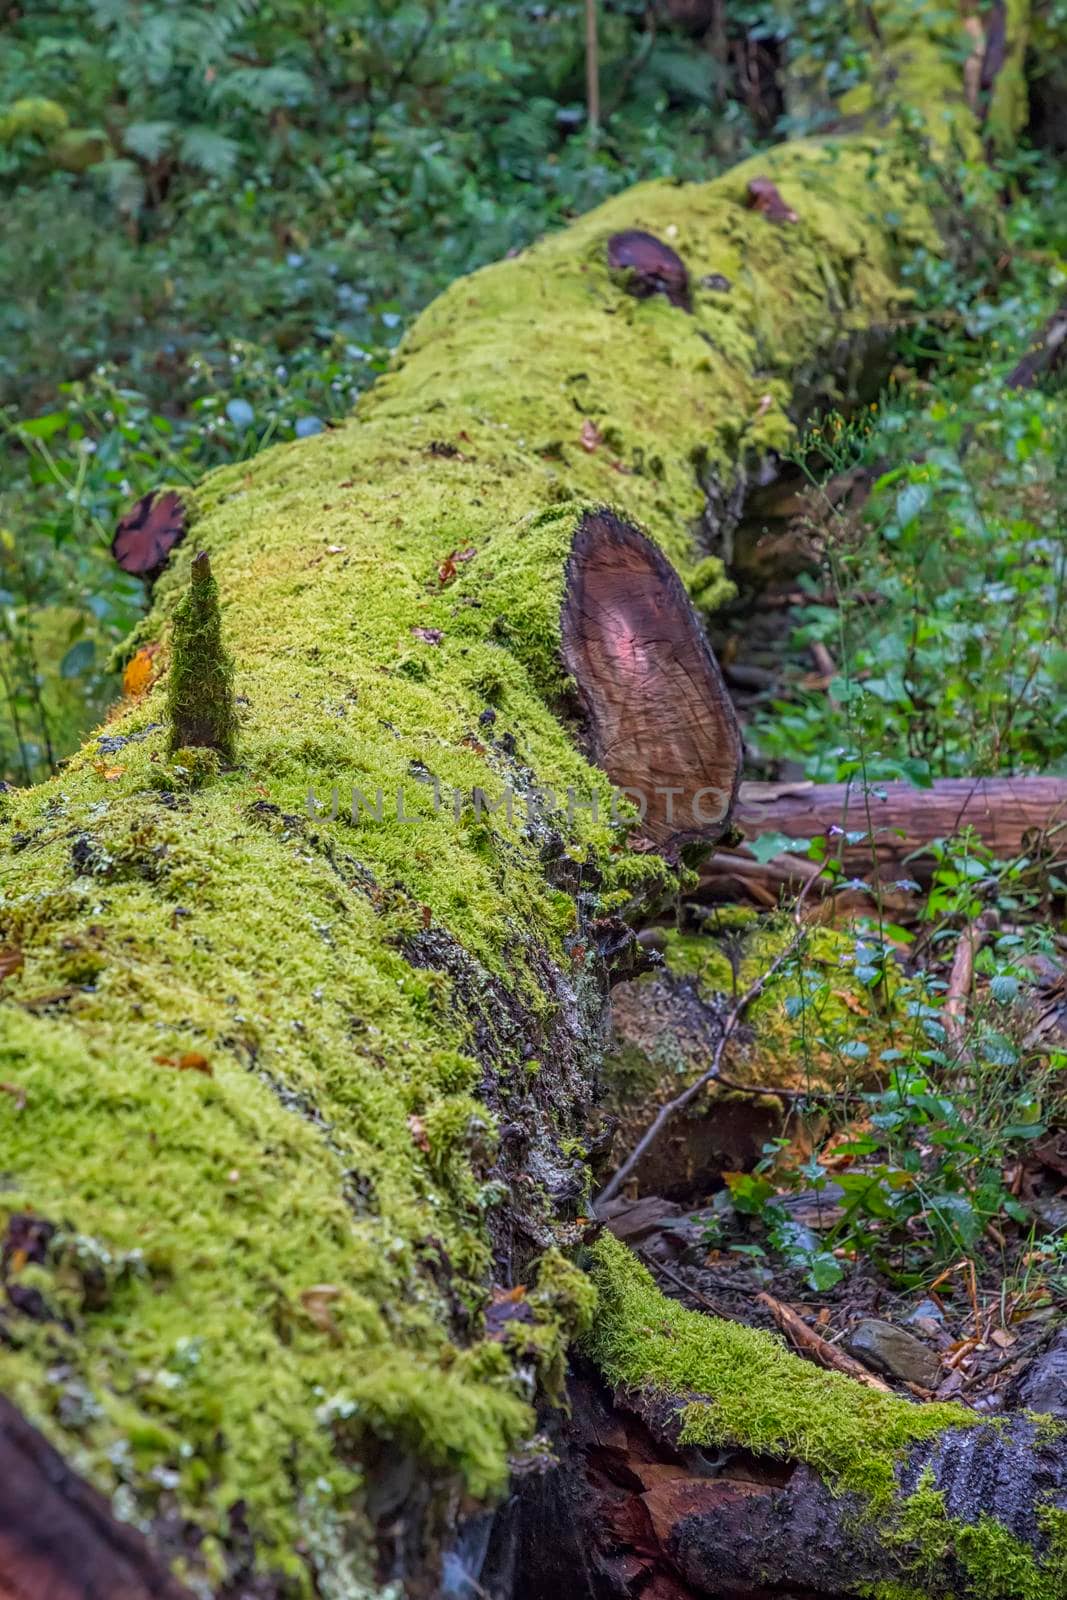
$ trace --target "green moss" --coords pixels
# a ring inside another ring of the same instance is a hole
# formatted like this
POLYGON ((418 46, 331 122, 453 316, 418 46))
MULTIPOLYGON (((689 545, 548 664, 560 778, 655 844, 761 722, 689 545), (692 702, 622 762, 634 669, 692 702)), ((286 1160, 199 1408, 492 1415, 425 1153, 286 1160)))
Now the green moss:
POLYGON ((64 107, 56 102, 45 98, 32 97, 16 100, 0 112, 0 144, 8 144, 18 137, 34 135, 44 139, 52 139, 62 134, 69 126, 69 117, 64 107))
POLYGON ((1051 1544, 1046 1556, 1039 1562, 1031 1549, 985 1512, 969 1524, 948 1516, 942 1491, 933 1487, 930 1472, 924 1472, 914 1492, 903 1503, 898 1521, 886 1534, 888 1542, 901 1549, 908 1566, 920 1581, 925 1576, 936 1582, 936 1574, 950 1553, 965 1576, 967 1595, 997 1596, 999 1600, 1061 1600, 1067 1571, 1064 1546, 1057 1541, 1057 1522, 1065 1513, 1041 1507, 1038 1514, 1051 1544))
POLYGON ((951 1427, 975 1426, 974 1414, 954 1405, 932 1404, 919 1407, 819 1369, 788 1353, 779 1339, 763 1332, 686 1310, 661 1294, 647 1270, 615 1239, 605 1233, 592 1248, 592 1277, 600 1295, 600 1311, 585 1347, 612 1383, 702 1396, 683 1407, 681 1419, 681 1441, 704 1445, 736 1445, 760 1454, 808 1463, 837 1489, 857 1492, 876 1509, 893 1505, 895 1467, 908 1446, 951 1427))
MULTIPOLYGON (((235 759, 237 723, 233 686, 233 662, 223 643, 218 590, 207 555, 203 551, 193 560, 189 589, 174 611, 167 690, 170 755, 201 748, 229 763, 235 759)), ((208 777, 208 762, 194 758, 183 764, 194 778, 208 777)))
POLYGON ((1007 0, 1004 6, 1005 58, 995 77, 985 110, 984 134, 990 145, 999 154, 1005 154, 1014 148, 1019 129, 1025 126, 1028 112, 1027 82, 1025 69, 1030 30, 1032 5, 1029 0, 1007 0))
POLYGON ((1067 1571, 1067 1514, 1047 1506, 1038 1513, 1049 1547, 1042 1560, 987 1513, 968 1524, 947 1516, 943 1496, 925 1472, 914 1491, 901 1501, 895 1473, 910 1448, 950 1428, 990 1426, 968 1409, 950 1404, 917 1405, 821 1370, 787 1352, 780 1340, 766 1333, 689 1311, 661 1294, 647 1269, 618 1241, 605 1232, 591 1249, 591 1274, 600 1296, 598 1315, 584 1346, 611 1383, 666 1393, 698 1395, 680 1409, 680 1441, 702 1445, 737 1446, 758 1454, 808 1463, 837 1491, 859 1494, 886 1544, 899 1551, 903 1581, 874 1589, 879 1600, 922 1600, 930 1594, 945 1595, 944 1568, 950 1554, 966 1578, 965 1594, 1007 1600, 1060 1600, 1067 1571))
MULTIPOLYGON (((729 1076, 743 1075, 748 1082, 785 1087, 839 1083, 843 1076, 855 1076, 856 1060, 840 1057, 840 1045, 855 1042, 858 1031, 868 1048, 863 1070, 877 1069, 880 1051, 895 1043, 882 989, 874 991, 856 977, 856 937, 848 931, 814 925, 807 932, 803 944, 746 1010, 745 1025, 733 1050, 729 1076), (803 1001, 803 1022, 796 1020, 803 1001)), ((791 944, 797 931, 791 917, 761 917, 743 908, 728 908, 698 933, 664 930, 664 958, 672 975, 693 980, 706 999, 722 1005, 723 998, 747 991, 791 944)), ((890 995, 899 985, 891 980, 890 995)))

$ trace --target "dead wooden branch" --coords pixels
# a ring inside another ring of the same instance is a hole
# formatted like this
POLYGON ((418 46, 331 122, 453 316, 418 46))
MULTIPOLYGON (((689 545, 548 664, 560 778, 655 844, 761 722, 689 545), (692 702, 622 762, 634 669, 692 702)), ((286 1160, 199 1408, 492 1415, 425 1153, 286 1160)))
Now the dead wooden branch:
MULTIPOLYGON (((772 833, 799 840, 827 837, 830 854, 841 862, 843 878, 891 888, 895 880, 929 881, 936 864, 933 843, 969 829, 997 860, 1012 860, 1025 853, 1042 853, 1050 863, 1067 861, 1067 780, 1058 777, 943 779, 924 790, 900 782, 821 785, 808 783, 742 784, 732 819, 750 841, 772 833)), ((720 847, 702 867, 701 899, 749 898, 765 904, 808 881, 819 869, 805 857, 784 852, 762 863, 744 846, 731 850, 720 847)), ((822 891, 833 889, 832 879, 822 876, 822 891)))
MULTIPOLYGON (((720 1079, 720 1070, 725 1050, 747 1008, 763 991, 769 981, 796 952, 806 933, 803 917, 804 902, 811 885, 810 880, 801 892, 795 907, 796 932, 788 944, 737 1001, 726 1019, 714 1049, 708 1069, 682 1092, 662 1106, 647 1130, 596 1198, 594 1210, 601 1208, 614 1198, 668 1123, 712 1083, 720 1079)), ((748 1093, 764 1092, 749 1088, 748 1093)), ((730 1088, 744 1087, 731 1083, 730 1088)))

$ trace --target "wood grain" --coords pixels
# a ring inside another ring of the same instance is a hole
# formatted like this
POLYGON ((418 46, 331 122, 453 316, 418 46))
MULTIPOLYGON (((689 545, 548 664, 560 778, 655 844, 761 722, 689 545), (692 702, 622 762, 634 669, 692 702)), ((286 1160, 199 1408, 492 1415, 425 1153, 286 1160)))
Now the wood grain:
POLYGON ((605 509, 586 514, 577 532, 569 561, 562 621, 563 658, 579 689, 589 753, 618 787, 646 802, 640 831, 663 849, 674 850, 687 839, 717 839, 727 823, 739 783, 742 749, 735 714, 697 615, 675 571, 648 538, 605 509))

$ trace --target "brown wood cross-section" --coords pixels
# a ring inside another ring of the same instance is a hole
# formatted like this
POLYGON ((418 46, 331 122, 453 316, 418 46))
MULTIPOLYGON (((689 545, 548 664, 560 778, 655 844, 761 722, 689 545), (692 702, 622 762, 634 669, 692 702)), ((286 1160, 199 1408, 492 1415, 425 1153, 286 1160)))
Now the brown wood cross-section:
POLYGON ((639 831, 670 852, 689 839, 717 840, 728 822, 740 777, 742 746, 735 713, 696 612, 676 572, 649 538, 605 508, 585 514, 572 545, 562 619, 563 654, 566 666, 576 682, 585 714, 587 747, 592 758, 645 812, 639 831))

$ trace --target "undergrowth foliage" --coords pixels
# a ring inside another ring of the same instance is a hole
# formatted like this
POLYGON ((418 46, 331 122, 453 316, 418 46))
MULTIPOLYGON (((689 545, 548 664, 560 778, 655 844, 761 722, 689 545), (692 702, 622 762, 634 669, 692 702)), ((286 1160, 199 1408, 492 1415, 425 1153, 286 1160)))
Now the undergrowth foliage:
POLYGON ((1067 285, 1062 180, 1049 170, 1009 214, 1009 247, 1016 252, 1014 275, 1006 284, 991 285, 984 269, 953 286, 953 303, 946 308, 946 264, 919 252, 913 268, 924 316, 902 341, 903 366, 881 402, 860 418, 832 415, 799 443, 793 458, 811 485, 810 531, 822 551, 822 571, 799 581, 814 598, 796 611, 793 644, 800 657, 816 642, 829 648, 839 668, 827 690, 796 687, 761 708, 754 735, 763 756, 799 763, 815 781, 902 779, 924 786, 937 776, 1067 770, 1067 653, 1062 644, 1067 586, 1067 489, 1060 466, 1067 448, 1067 397, 1056 391, 1006 389, 1005 378, 1049 306, 1067 285), (863 507, 843 509, 832 487, 860 471, 873 480, 863 507))

